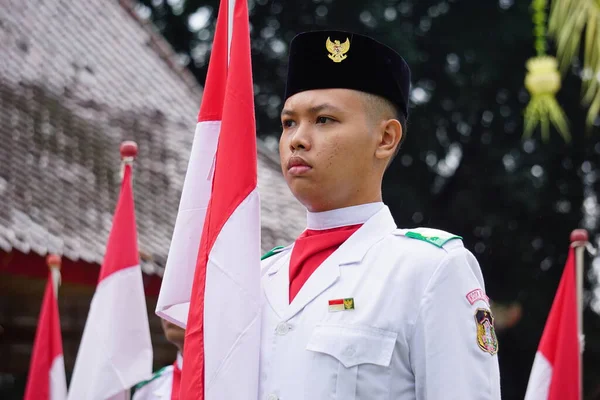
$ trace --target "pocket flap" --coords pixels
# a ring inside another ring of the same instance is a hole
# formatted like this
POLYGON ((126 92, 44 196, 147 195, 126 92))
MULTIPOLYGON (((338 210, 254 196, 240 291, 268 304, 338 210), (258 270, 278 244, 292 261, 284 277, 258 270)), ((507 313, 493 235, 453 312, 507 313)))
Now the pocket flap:
POLYGON ((327 354, 337 359, 347 368, 357 365, 364 364, 373 364, 386 367, 390 365, 395 343, 397 337, 397 333, 370 327, 345 325, 318 325, 314 330, 307 346, 307 350, 327 354))

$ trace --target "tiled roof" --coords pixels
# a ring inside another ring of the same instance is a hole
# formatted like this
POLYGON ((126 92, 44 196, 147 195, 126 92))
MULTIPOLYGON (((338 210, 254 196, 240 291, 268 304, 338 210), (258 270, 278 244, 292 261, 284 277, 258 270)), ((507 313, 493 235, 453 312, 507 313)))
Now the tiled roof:
MULTIPOLYGON (((168 47, 160 37, 134 17, 128 2, 100 0, 72 1, 50 0, 8 0, 0 17, 0 248, 9 251, 14 248, 24 252, 32 251, 42 255, 50 251, 58 252, 71 259, 101 263, 120 183, 119 143, 123 140, 135 140, 140 148, 134 166, 134 187, 140 247, 146 272, 159 271, 165 264, 192 142, 201 90, 185 70, 178 70, 168 47)), ((280 173, 277 156, 259 145, 259 187, 262 203, 262 250, 293 241, 304 225, 305 211, 291 195, 280 173)))

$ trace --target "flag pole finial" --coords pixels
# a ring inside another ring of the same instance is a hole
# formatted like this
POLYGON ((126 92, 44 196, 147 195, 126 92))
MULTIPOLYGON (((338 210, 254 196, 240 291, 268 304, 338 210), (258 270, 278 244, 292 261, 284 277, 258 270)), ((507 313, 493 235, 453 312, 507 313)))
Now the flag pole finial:
POLYGON ((132 161, 136 158, 138 150, 138 147, 136 142, 132 141, 123 141, 121 144, 120 148, 120 152, 122 160, 126 162, 128 161, 132 161))
POLYGON ((60 255, 51 253, 46 257, 46 262, 48 267, 50 271, 50 275, 51 277, 54 290, 54 295, 57 296, 58 294, 58 289, 61 283, 61 271, 60 273, 62 263, 62 259, 60 255))
POLYGON ((589 237, 587 230, 583 229, 576 229, 572 231, 570 236, 571 246, 575 247, 584 246, 588 243, 589 237))
POLYGON ((131 166, 137 155, 138 151, 138 147, 136 142, 132 141, 123 141, 120 146, 120 152, 122 163, 121 161, 120 176, 122 180, 124 176, 124 171, 126 164, 131 166))
POLYGON ((55 268, 59 269, 60 270, 62 262, 62 259, 60 255, 54 254, 48 254, 47 258, 46 256, 46 261, 47 265, 50 269, 55 268))

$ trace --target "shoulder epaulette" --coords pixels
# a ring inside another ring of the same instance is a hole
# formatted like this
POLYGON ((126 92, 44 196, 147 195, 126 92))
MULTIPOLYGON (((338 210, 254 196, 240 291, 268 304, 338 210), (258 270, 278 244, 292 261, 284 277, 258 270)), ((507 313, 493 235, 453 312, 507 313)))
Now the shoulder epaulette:
POLYGON ((462 239, 461 236, 456 235, 440 230, 428 228, 417 228, 404 232, 404 236, 413 239, 424 241, 431 244, 441 248, 448 242, 454 239, 462 239))
POLYGON ((279 246, 275 247, 266 253, 261 257, 261 261, 266 259, 272 256, 281 252, 285 247, 283 246, 279 246))
POLYGON ((151 382, 160 377, 165 371, 168 366, 166 366, 156 371, 150 379, 143 381, 139 383, 135 386, 135 390, 137 390, 151 382))

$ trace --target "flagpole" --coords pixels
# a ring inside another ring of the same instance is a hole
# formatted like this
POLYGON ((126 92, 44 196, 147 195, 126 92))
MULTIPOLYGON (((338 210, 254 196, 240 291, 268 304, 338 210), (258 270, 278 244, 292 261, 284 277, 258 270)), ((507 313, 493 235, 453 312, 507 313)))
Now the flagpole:
POLYGON ((572 231, 570 236, 571 244, 575 251, 576 277, 577 312, 579 349, 579 387, 580 399, 583 399, 583 360, 582 358, 585 344, 583 326, 583 292, 584 254, 589 237, 588 232, 584 229, 577 229, 572 231))
MULTIPOLYGON (((125 178, 124 177, 124 173, 126 165, 132 166, 133 162, 137 156, 138 148, 136 141, 123 141, 120 146, 121 164, 121 171, 120 169, 121 179, 125 178)), ((131 388, 128 388, 123 394, 123 400, 131 400, 131 388)))
POLYGON ((46 259, 47 265, 51 273, 51 274, 55 297, 58 297, 58 289, 61 283, 61 276, 60 272, 62 261, 61 256, 56 254, 49 254, 46 259))
POLYGON ((61 331, 57 296, 60 277, 61 257, 55 254, 49 254, 46 258, 46 264, 48 268, 48 279, 46 283, 33 345, 28 376, 23 399, 28 400, 48 399, 49 393, 52 393, 53 398, 59 400, 67 399, 67 383, 65 375, 61 331))

